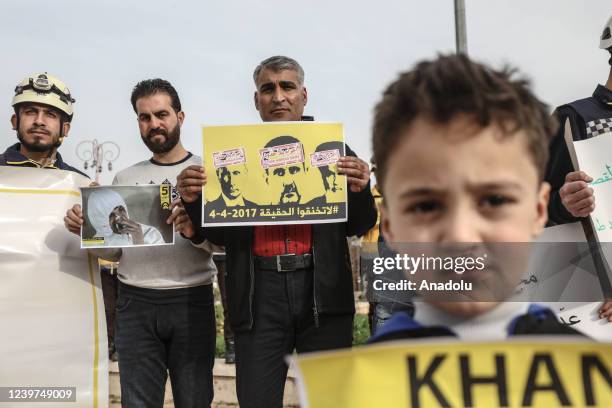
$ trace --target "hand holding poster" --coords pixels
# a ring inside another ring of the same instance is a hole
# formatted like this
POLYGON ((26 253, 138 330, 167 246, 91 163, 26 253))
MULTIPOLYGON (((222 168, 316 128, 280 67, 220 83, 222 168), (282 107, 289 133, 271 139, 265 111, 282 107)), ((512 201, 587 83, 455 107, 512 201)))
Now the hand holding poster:
POLYGON ((339 158, 344 155, 344 141, 342 124, 336 123, 288 122, 233 126, 203 126, 204 163, 208 180, 204 189, 203 226, 319 223, 345 221, 347 214, 347 192, 346 177, 338 173, 336 164, 339 158))
POLYGON ((173 226, 165 223, 171 212, 170 208, 171 202, 170 185, 161 185, 111 186, 82 188, 82 203, 84 222, 81 232, 81 248, 118 247, 170 245, 174 243, 173 226))
POLYGON ((594 194, 596 202, 595 210, 591 213, 591 217, 599 242, 612 242, 612 138, 608 135, 602 135, 581 141, 575 141, 573 144, 580 169, 593 178, 590 187, 594 190, 594 194))

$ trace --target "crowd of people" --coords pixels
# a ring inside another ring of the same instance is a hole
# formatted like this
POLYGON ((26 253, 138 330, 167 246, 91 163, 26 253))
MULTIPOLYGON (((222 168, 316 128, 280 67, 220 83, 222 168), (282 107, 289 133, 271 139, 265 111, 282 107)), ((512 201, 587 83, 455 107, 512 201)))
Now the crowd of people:
MULTIPOLYGON (((377 185, 384 199, 377 209, 370 186, 370 166, 347 146, 336 168, 319 168, 328 194, 343 187, 336 181, 342 174, 347 180, 348 213, 346 222, 201 228, 202 188, 208 182, 201 158, 186 150, 181 143, 181 129, 185 116, 178 93, 171 83, 162 79, 145 79, 132 88, 131 100, 142 140, 152 156, 117 173, 112 184, 123 185, 171 183, 173 189, 172 214, 167 221, 176 227, 174 246, 88 250, 99 258, 120 263, 114 339, 119 357, 122 403, 124 407, 162 407, 168 374, 176 407, 208 407, 213 401, 213 371, 216 331, 212 282, 217 270, 213 261, 214 245, 225 250, 224 291, 235 347, 237 396, 241 407, 281 407, 287 373, 285 355, 351 347, 355 304, 347 237, 365 235, 375 224, 380 209, 381 233, 390 250, 402 251, 396 243, 409 242, 443 244, 533 241, 551 221, 558 224, 586 219, 596 206, 590 176, 573 168, 562 129, 569 120, 576 141, 611 132, 612 126, 595 128, 596 123, 612 124, 612 67, 605 86, 599 85, 592 97, 560 106, 551 117, 548 107, 531 92, 528 82, 511 70, 496 70, 461 55, 445 55, 419 63, 389 84, 375 108, 372 138, 377 185)), ((524 334, 587 335, 559 322, 552 310, 535 304, 498 301, 449 302, 422 293, 423 298, 408 309, 402 308, 374 332, 371 343, 395 339, 452 336, 461 339, 497 340, 524 334)), ((69 133, 75 100, 64 82, 46 72, 27 76, 15 89, 11 122, 19 140, 0 155, 0 165, 65 170, 85 174, 64 162, 58 150, 69 133)), ((260 62, 253 71, 255 108, 264 122, 309 120, 303 115, 308 99, 304 70, 295 59, 275 55, 260 62)), ((240 165, 217 170, 222 192, 217 201, 242 200, 239 179, 247 169, 240 165)), ((84 220, 79 204, 66 211, 65 228, 78 235, 84 220)), ((611 18, 602 32, 600 47, 612 55, 611 18)), ((612 322, 612 302, 604 300, 599 317, 612 322)), ((118 206, 112 205, 97 217, 102 225, 118 206)))

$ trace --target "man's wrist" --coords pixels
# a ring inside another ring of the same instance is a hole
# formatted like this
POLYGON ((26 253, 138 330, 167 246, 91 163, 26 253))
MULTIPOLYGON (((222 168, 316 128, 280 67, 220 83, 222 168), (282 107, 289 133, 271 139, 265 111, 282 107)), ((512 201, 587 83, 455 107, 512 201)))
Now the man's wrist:
POLYGON ((182 232, 180 233, 183 238, 190 240, 193 244, 197 245, 200 244, 205 241, 205 237, 204 236, 200 231, 199 229, 195 229, 194 234, 190 237, 185 236, 182 232))

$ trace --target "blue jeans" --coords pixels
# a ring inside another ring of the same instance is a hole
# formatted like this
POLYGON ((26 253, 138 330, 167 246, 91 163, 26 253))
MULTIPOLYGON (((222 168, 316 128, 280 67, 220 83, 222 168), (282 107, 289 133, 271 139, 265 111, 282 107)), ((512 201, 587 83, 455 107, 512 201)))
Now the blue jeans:
POLYGON ((212 373, 215 349, 215 321, 212 285, 200 286, 196 288, 169 290, 154 290, 137 288, 120 283, 119 287, 116 311, 116 336, 115 340, 119 358, 122 406, 132 408, 162 408, 166 381, 169 372, 175 408, 209 407, 213 399, 213 378, 212 373))
POLYGON ((395 312, 405 312, 412 316, 414 315, 414 306, 412 302, 380 302, 378 303, 370 303, 374 308, 371 327, 372 335, 390 319, 395 312))

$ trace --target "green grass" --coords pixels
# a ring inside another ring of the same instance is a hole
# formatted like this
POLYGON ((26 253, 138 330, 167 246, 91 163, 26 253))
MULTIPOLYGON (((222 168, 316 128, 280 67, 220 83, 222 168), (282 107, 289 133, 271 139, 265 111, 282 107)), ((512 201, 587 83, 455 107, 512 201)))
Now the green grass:
POLYGON ((370 336, 370 331, 368 321, 368 316, 361 314, 356 314, 354 318, 353 327, 353 346, 364 345, 370 336))

